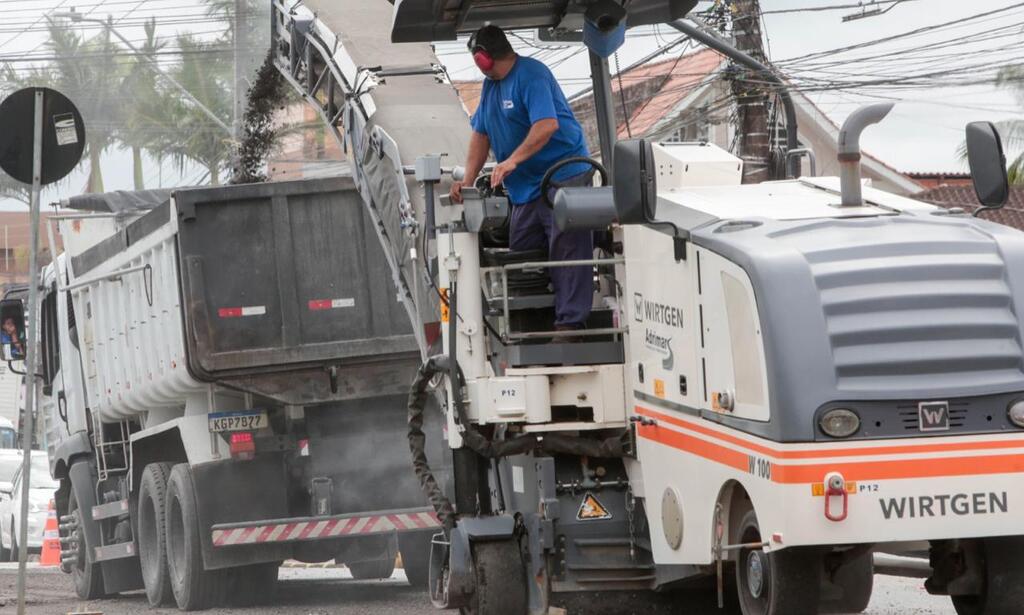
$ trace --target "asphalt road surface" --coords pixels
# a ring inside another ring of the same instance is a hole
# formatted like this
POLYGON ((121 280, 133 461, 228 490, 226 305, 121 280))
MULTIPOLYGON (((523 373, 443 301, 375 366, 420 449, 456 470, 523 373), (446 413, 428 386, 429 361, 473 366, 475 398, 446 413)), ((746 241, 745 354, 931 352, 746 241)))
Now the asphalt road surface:
MULTIPOLYGON (((245 614, 255 615, 436 615, 425 595, 408 586, 400 569, 390 580, 374 581, 356 581, 342 568, 281 568, 276 596, 273 602, 263 607, 240 609, 214 609, 204 612, 209 615, 245 614)), ((29 574, 27 613, 39 614, 100 613, 104 615, 138 615, 155 612, 174 613, 176 609, 151 610, 143 593, 132 593, 115 599, 84 602, 76 599, 69 577, 52 569, 32 568, 29 574)), ((879 576, 875 576, 875 591, 866 615, 955 615, 948 598, 928 596, 921 587, 921 580, 879 576)), ((7 564, 0 564, 0 602, 0 613, 14 613, 16 590, 16 569, 7 564)), ((680 608, 679 615, 689 615, 693 612, 680 608)))

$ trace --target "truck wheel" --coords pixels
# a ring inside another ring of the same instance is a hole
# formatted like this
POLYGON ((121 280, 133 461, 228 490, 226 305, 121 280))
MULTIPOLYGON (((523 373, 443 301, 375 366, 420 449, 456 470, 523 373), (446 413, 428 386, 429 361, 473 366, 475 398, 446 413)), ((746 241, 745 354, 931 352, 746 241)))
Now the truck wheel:
POLYGON ((138 502, 136 518, 137 528, 137 541, 142 575, 147 598, 151 606, 167 606, 174 602, 174 597, 171 588, 167 560, 167 545, 165 532, 167 499, 166 495, 168 478, 171 472, 172 464, 164 462, 148 464, 144 469, 138 494, 138 502))
MULTIPOLYGON (((818 615, 822 565, 820 552, 812 549, 793 547, 765 554, 761 549, 741 549, 736 564, 737 593, 743 615, 818 615)), ((758 543, 762 541, 755 512, 751 509, 742 518, 738 535, 738 543, 758 543)))
POLYGON ((214 606, 219 596, 218 587, 222 579, 218 571, 206 571, 202 559, 200 532, 196 499, 189 465, 184 463, 175 465, 170 472, 166 495, 167 500, 165 533, 167 544, 167 561, 172 593, 179 609, 188 611, 202 609, 214 606))
POLYGON ((261 606, 271 601, 275 593, 281 562, 270 562, 225 569, 226 583, 229 588, 228 593, 228 600, 232 606, 244 607, 261 606))
POLYGON ((401 533, 398 537, 399 550, 401 555, 404 571, 410 586, 426 590, 428 584, 430 554, 432 535, 428 533, 401 533))
POLYGON ((0 561, 10 561, 10 549, 3 546, 3 542, 2 538, 3 530, 1 525, 0 528, 0 561))
POLYGON ((12 517, 11 524, 12 526, 10 532, 10 542, 11 546, 9 552, 9 562, 18 563, 20 556, 17 541, 17 534, 18 530, 14 528, 14 521, 12 517))
POLYGON ((519 544, 515 539, 490 542, 480 542, 472 545, 475 585, 474 592, 470 599, 470 605, 460 610, 465 615, 524 615, 527 611, 527 594, 526 573, 519 544))
POLYGON ((982 559, 984 568, 982 575, 984 580, 982 593, 974 595, 951 596, 952 602, 958 615, 1015 615, 1019 613, 1024 600, 1024 562, 1019 555, 1024 549, 1024 536, 988 538, 981 540, 982 559))
POLYGON ((354 562, 345 562, 354 579, 364 580, 375 579, 383 579, 391 577, 395 568, 395 560, 393 556, 374 560, 354 562))
POLYGON ((94 600, 104 596, 104 586, 99 563, 89 562, 89 554, 85 539, 85 532, 81 526, 82 521, 74 488, 70 490, 68 507, 69 515, 75 518, 75 528, 72 532, 71 539, 76 545, 75 551, 77 555, 75 563, 72 567, 71 572, 77 595, 81 600, 94 600))
POLYGON ((821 600, 821 612, 832 614, 853 614, 862 612, 866 609, 870 601, 873 589, 873 556, 870 551, 845 564, 836 571, 832 582, 841 588, 843 593, 841 599, 831 600, 821 600))

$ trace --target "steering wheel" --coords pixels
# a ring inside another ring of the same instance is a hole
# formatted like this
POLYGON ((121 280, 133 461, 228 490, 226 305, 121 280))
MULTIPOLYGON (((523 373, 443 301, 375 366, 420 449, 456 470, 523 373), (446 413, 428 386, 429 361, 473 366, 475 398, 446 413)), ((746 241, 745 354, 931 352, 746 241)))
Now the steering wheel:
POLYGON ((548 195, 548 193, 553 175, 557 171, 568 164, 581 163, 586 163, 598 171, 601 179, 601 187, 608 186, 608 173, 604 166, 596 160, 588 157, 577 156, 564 159, 557 162, 548 169, 542 179, 540 189, 543 202, 549 209, 553 209, 553 204, 548 195))
POLYGON ((505 193, 504 186, 500 184, 495 187, 491 187, 491 172, 487 171, 479 175, 474 184, 474 186, 483 197, 502 196, 506 196, 505 193))

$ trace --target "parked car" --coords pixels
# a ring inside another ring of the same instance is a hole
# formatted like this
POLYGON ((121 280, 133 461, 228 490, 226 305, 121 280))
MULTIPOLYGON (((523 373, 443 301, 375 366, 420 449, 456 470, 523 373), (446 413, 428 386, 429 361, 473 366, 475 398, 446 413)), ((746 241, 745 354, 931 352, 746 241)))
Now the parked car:
POLYGON ((15 449, 17 446, 16 431, 13 422, 6 418, 0 417, 0 450, 4 450, 15 449))
MULTIPOLYGON (((41 551, 49 504, 59 484, 50 477, 48 458, 45 451, 33 451, 31 461, 28 517, 28 538, 27 542, 29 553, 37 553, 41 551)), ((1 491, 4 485, 0 485, 0 560, 6 556, 8 561, 18 561, 18 534, 20 526, 20 520, 22 496, 22 476, 21 455, 19 451, 15 471, 7 491, 1 491)), ((9 458, 0 456, 0 472, 9 458)))

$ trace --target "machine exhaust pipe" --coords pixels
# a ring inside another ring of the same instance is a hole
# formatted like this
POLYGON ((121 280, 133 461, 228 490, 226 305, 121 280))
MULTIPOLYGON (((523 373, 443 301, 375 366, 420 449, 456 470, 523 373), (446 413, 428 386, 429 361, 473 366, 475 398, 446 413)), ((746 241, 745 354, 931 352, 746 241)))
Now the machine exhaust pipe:
POLYGON ((838 141, 838 159, 840 167, 841 203, 842 207, 858 207, 863 205, 861 178, 861 152, 859 143, 860 135, 867 126, 880 122, 893 108, 894 103, 887 102, 866 105, 857 109, 847 118, 839 132, 838 141))

